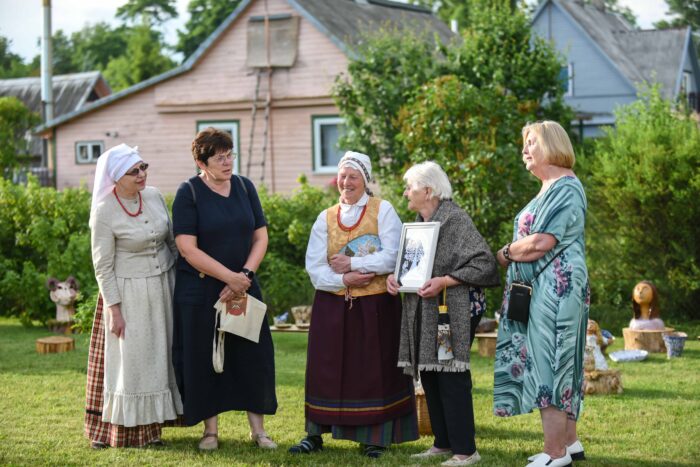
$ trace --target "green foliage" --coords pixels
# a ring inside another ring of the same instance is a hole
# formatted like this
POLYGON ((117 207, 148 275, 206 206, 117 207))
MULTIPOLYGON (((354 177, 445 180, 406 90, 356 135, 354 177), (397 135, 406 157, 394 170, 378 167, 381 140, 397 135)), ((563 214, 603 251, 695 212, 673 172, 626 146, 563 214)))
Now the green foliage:
POLYGON ((128 0, 125 4, 119 7, 115 16, 124 20, 137 21, 140 17, 143 24, 160 24, 172 18, 176 18, 178 14, 175 4, 175 0, 128 0))
POLYGON ((433 160, 438 163, 446 172, 453 185, 453 196, 456 202, 470 213, 482 235, 498 244, 505 243, 512 233, 512 217, 529 199, 535 187, 517 155, 520 150, 516 144, 522 124, 522 118, 518 112, 518 100, 492 87, 476 88, 452 75, 438 78, 424 85, 416 97, 401 110, 397 118, 401 131, 398 138, 411 156, 411 163, 433 160))
POLYGON ((40 121, 39 116, 28 109, 18 98, 11 97, 0 97, 0 177, 8 176, 14 168, 19 167, 29 155, 29 144, 28 140, 25 136, 30 129, 40 121))
POLYGON ((5 79, 23 77, 29 75, 29 69, 24 63, 22 57, 10 51, 10 48, 12 41, 4 36, 0 36, 0 79, 5 79))
POLYGON ((412 32, 382 27, 376 34, 368 34, 357 50, 357 59, 350 60, 347 74, 342 74, 337 78, 333 92, 335 101, 345 121, 347 133, 339 145, 372 155, 379 163, 374 164, 375 174, 382 184, 402 173, 409 167, 409 155, 396 139, 399 130, 395 119, 404 103, 411 99, 417 89, 423 84, 440 75, 440 68, 444 65, 439 48, 426 36, 419 36, 412 32))
POLYGON ((666 0, 666 3, 669 8, 668 14, 675 15, 670 21, 662 20, 654 24, 655 28, 663 29, 683 27, 689 26, 696 31, 700 28, 700 0, 666 0))
POLYGON ((86 189, 66 189, 59 192, 52 188, 41 188, 36 180, 31 177, 26 187, 15 185, 5 180, 0 180, 0 313, 19 317, 27 325, 33 320, 46 321, 54 317, 55 307, 49 298, 45 284, 48 277, 64 278, 73 275, 83 287, 90 287, 94 280, 90 251, 90 238, 88 225, 90 194, 86 189))
POLYGON ((195 52, 202 42, 208 38, 224 20, 230 14, 239 6, 241 0, 191 0, 187 7, 189 18, 183 30, 178 30, 178 43, 175 48, 175 50, 182 53, 185 59, 195 52))
MULTIPOLYGON (((484 0, 472 0, 468 2, 461 0, 413 0, 412 3, 428 8, 432 11, 447 24, 451 24, 451 20, 457 20, 458 28, 461 30, 467 27, 471 24, 472 12, 479 9, 484 4, 484 0)), ((508 0, 508 5, 513 11, 518 8, 519 0, 508 0)))
POLYGON ((290 197, 277 194, 269 194, 264 188, 259 191, 262 206, 268 221, 268 231, 269 241, 267 254, 260 267, 258 275, 268 309, 271 314, 280 314, 292 306, 310 304, 312 299, 314 290, 304 269, 306 248, 312 226, 321 211, 337 202, 337 193, 310 186, 303 175, 299 180, 300 186, 290 197))
POLYGON ((651 280, 660 290, 662 315, 700 317, 700 246, 697 241, 700 222, 700 134, 695 120, 673 110, 672 104, 660 97, 659 88, 655 87, 640 94, 640 100, 617 111, 617 126, 597 143, 595 155, 590 163, 590 175, 587 185, 590 202, 589 208, 588 243, 590 272, 593 288, 593 305, 600 305, 602 309, 630 315, 630 298, 633 285, 641 279, 651 280))
POLYGON ((105 77, 115 91, 121 90, 164 72, 174 67, 176 63, 162 52, 164 45, 161 33, 153 29, 148 24, 142 24, 129 30, 126 49, 124 54, 110 61, 104 72, 105 77))

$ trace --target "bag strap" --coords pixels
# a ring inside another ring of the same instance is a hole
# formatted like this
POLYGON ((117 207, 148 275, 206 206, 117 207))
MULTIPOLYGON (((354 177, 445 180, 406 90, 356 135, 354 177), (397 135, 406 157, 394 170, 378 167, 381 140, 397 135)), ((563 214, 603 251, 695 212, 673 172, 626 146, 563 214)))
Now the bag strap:
POLYGON ((245 185, 241 176, 237 174, 233 175, 238 179, 246 195, 248 195, 248 191, 246 186, 245 185))
POLYGON ((188 180, 185 182, 189 185, 192 195, 193 201, 196 205, 196 195, 195 190, 190 180, 188 180))
POLYGON ((214 322, 214 334, 213 345, 212 360, 213 368, 216 373, 223 373, 224 368, 224 354, 225 332, 218 330, 218 324, 221 318, 221 309, 217 307, 214 322))
POLYGON ((547 263, 538 273, 534 275, 532 282, 534 282, 537 278, 553 261, 556 258, 562 253, 570 246, 574 243, 572 242, 565 247, 552 257, 547 263))

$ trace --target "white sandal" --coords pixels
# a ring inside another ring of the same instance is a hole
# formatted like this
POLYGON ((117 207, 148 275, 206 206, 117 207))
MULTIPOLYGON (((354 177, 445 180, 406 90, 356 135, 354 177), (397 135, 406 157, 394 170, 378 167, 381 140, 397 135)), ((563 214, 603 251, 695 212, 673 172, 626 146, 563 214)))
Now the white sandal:
POLYGON ((259 447, 263 449, 276 449, 278 446, 269 436, 265 431, 258 433, 250 433, 250 439, 259 447))

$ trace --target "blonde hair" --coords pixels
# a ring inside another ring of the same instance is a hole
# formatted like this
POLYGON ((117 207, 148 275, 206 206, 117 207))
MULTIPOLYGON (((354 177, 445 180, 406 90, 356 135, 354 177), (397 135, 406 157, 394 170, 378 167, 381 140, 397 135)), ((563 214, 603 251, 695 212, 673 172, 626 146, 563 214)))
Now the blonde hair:
POLYGON ((414 184, 416 188, 430 188, 432 191, 432 198, 436 197, 441 200, 452 199, 452 188, 449 180, 443 169, 436 163, 432 161, 427 161, 415 165, 408 169, 403 178, 408 184, 414 184))
POLYGON ((546 160, 549 164, 570 169, 574 167, 575 161, 574 150, 568 135, 564 129, 559 123, 552 121, 541 121, 527 124, 522 130, 523 143, 530 132, 534 133, 537 137, 537 141, 542 149, 546 160))

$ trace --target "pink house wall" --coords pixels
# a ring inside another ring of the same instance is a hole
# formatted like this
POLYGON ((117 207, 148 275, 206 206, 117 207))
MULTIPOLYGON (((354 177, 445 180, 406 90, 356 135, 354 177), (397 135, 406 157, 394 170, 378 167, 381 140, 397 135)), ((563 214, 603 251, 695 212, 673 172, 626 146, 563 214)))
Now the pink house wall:
MULTIPOLYGON (((70 121, 58 127, 55 136, 57 183, 59 189, 84 183, 91 188, 95 165, 75 164, 75 142, 80 141, 102 140, 107 148, 123 142, 132 145, 138 145, 143 158, 151 164, 148 183, 156 186, 166 193, 173 193, 182 181, 195 173, 189 148, 199 120, 237 120, 239 124, 241 167, 244 175, 247 162, 252 103, 255 87, 255 76, 245 64, 247 22, 249 16, 265 15, 264 2, 255 0, 238 18, 189 72, 162 82, 70 121)), ((327 174, 317 175, 313 174, 312 149, 312 115, 338 115, 329 96, 335 77, 347 68, 347 59, 341 50, 305 18, 301 16, 297 61, 292 69, 276 69, 272 77, 273 103, 264 184, 276 191, 288 192, 297 186, 296 178, 303 172, 313 184, 324 184, 332 177, 327 174), (270 142, 274 153, 274 161, 270 156, 270 142), (274 178, 271 168, 274 163, 274 178)), ((267 94, 267 77, 260 88, 260 100, 254 138, 253 165, 249 178, 260 185, 263 133, 263 101, 267 94)), ((285 0, 267 0, 269 14, 289 13, 299 15, 285 0)))

